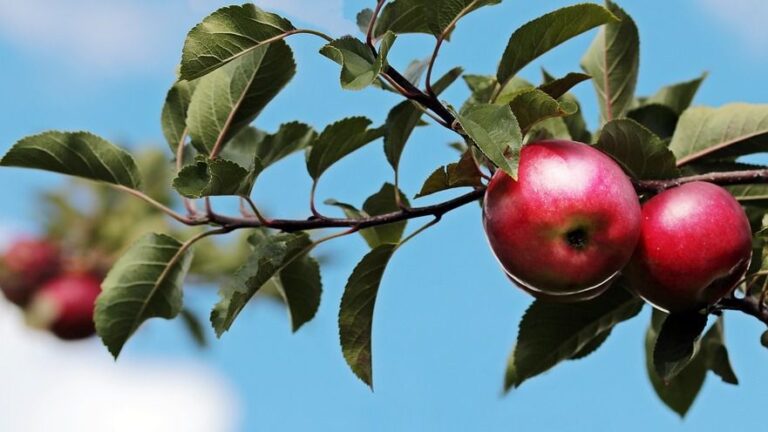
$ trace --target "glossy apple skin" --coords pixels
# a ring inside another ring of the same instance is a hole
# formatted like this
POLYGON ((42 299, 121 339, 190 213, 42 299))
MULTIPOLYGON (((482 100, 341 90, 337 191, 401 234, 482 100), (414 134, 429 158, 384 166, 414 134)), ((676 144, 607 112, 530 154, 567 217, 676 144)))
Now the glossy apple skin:
POLYGON ((658 308, 670 312, 681 312, 698 309, 714 303, 731 291, 743 277, 750 263, 752 249, 750 224, 744 210, 728 191, 716 185, 703 182, 692 182, 660 193, 645 203, 642 212, 643 218, 641 234, 637 249, 626 271, 630 284, 639 295, 658 308))
POLYGON ((60 271, 62 263, 59 248, 51 242, 41 239, 21 239, 11 244, 2 258, 2 270, 0 270, 0 288, 8 300, 22 307, 26 305, 39 287, 45 282, 60 271))
POLYGON ((33 301, 31 309, 46 311, 48 322, 43 324, 61 339, 70 340, 80 339, 92 336, 95 332, 93 318, 95 301, 101 291, 101 280, 92 275, 83 273, 72 273, 62 275, 50 281, 40 288, 33 301))
POLYGON ((578 300, 581 294, 597 295, 610 285, 608 281, 616 275, 631 257, 640 233, 640 206, 637 195, 629 179, 612 159, 588 145, 566 140, 547 140, 528 144, 521 149, 517 182, 499 169, 493 177, 486 192, 484 204, 484 226, 492 250, 508 275, 535 296, 578 300))

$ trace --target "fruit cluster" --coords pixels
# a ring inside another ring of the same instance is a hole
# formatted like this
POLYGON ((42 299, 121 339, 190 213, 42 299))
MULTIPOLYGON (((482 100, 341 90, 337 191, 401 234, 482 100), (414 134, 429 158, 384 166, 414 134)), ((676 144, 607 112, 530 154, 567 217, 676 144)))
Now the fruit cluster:
POLYGON ((649 303, 667 312, 684 312, 698 310, 713 304, 734 289, 745 275, 750 262, 752 249, 750 225, 744 210, 728 191, 716 185, 703 182, 688 183, 664 191, 641 203, 631 181, 612 159, 593 147, 582 143, 560 140, 547 140, 528 144, 521 149, 518 176, 516 180, 500 170, 492 178, 485 195, 484 225, 491 247, 506 273, 520 288, 541 299, 565 302, 586 300, 603 293, 622 272, 632 289, 649 303))
POLYGON ((46 239, 21 239, 12 243, 0 259, 0 289, 8 300, 24 309, 29 324, 35 327, 46 329, 61 339, 72 340, 87 338, 95 333, 93 318, 94 303, 101 290, 101 278, 98 271, 83 268, 81 264, 68 263, 64 258, 63 250, 55 243, 46 239))

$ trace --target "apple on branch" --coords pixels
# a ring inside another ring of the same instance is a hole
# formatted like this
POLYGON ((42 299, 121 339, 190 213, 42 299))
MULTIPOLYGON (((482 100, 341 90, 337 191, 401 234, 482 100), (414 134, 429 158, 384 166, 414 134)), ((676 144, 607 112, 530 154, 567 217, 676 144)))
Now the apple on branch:
POLYGON ((693 182, 664 191, 643 204, 641 234, 635 254, 627 268, 630 284, 637 293, 656 307, 669 312, 683 312, 695 310, 711 305, 733 290, 748 269, 752 251, 751 232, 750 225, 744 210, 728 191, 714 184, 703 182, 693 182))
POLYGON ((548 140, 528 144, 521 149, 518 179, 514 179, 499 169, 489 183, 485 197, 484 226, 491 247, 506 273, 524 290, 539 298, 563 301, 586 300, 602 293, 631 257, 640 234, 641 210, 637 195, 630 181, 618 165, 608 156, 586 144, 562 140, 548 140))

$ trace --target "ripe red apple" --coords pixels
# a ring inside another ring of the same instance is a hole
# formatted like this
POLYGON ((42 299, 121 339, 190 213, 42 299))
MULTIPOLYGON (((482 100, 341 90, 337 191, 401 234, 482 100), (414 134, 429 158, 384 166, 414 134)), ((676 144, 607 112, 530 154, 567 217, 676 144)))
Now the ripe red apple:
POLYGON ((59 249, 55 244, 43 239, 23 239, 12 243, 2 258, 2 263, 0 271, 0 288, 8 300, 20 306, 26 305, 40 285, 60 271, 61 267, 61 255, 59 249))
POLYGON ((86 273, 70 273, 59 276, 42 286, 33 299, 27 311, 28 322, 33 326, 49 329, 61 339, 70 340, 86 338, 94 334, 95 330, 93 319, 95 301, 101 290, 101 280, 94 276, 86 273))
POLYGON ((671 312, 695 310, 714 303, 732 290, 745 273, 749 265, 752 250, 750 224, 743 209, 730 193, 718 186, 703 182, 692 182, 660 193, 645 203, 642 212, 643 218, 641 234, 637 249, 627 269, 631 285, 639 295, 658 308, 671 312))
POLYGON ((522 147, 517 181, 499 169, 489 183, 484 202, 484 227, 492 249, 506 273, 530 294, 549 300, 574 301, 587 299, 600 294, 610 285, 610 281, 630 259, 639 236, 641 208, 634 187, 619 166, 609 157, 589 145, 566 140, 548 140, 528 144, 522 147))

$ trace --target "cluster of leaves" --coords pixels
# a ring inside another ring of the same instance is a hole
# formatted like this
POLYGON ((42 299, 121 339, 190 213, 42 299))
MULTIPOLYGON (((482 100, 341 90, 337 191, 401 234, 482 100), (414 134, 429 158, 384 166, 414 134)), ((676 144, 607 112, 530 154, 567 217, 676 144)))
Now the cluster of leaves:
MULTIPOLYGON (((666 87, 649 98, 635 96, 639 64, 639 35, 634 21, 610 0, 605 7, 589 3, 566 7, 532 20, 512 33, 495 75, 463 74, 470 95, 458 112, 437 98, 464 73, 454 68, 433 83, 428 79, 436 57, 427 62, 414 61, 402 76, 387 62, 401 34, 424 33, 436 37, 436 55, 462 17, 502 0, 395 0, 381 3, 380 14, 364 9, 357 18, 368 39, 346 36, 335 40, 316 31, 296 28, 290 21, 250 4, 221 8, 188 32, 177 79, 169 91, 162 115, 163 131, 179 169, 171 183, 179 195, 189 200, 219 196, 237 196, 247 201, 261 171, 295 152, 305 152, 307 171, 315 185, 332 165, 365 145, 382 139, 385 155, 394 172, 394 184, 385 184, 360 207, 332 200, 326 203, 341 208, 349 221, 363 221, 411 207, 398 185, 398 169, 405 145, 426 112, 464 138, 460 160, 432 172, 416 198, 454 188, 483 189, 484 167, 499 168, 515 178, 520 149, 528 141, 545 138, 572 139, 592 144, 615 159, 636 181, 667 179, 690 173, 743 169, 742 156, 759 152, 768 138, 768 106, 736 104, 718 108, 688 107, 704 77, 666 87), (250 125, 293 77, 296 67, 286 36, 304 33, 327 39, 319 53, 340 65, 340 86, 353 91, 372 86, 405 95, 408 99, 393 107, 382 126, 364 117, 343 118, 319 131, 301 122, 286 123, 272 134, 250 125), (582 62, 582 70, 557 79, 546 73, 538 86, 517 75, 538 57, 570 39, 601 26, 582 62), (589 131, 570 88, 591 78, 600 108, 599 131, 589 131), (417 90, 427 70, 427 93, 417 90)), ((105 283, 96 310, 97 331, 108 348, 116 357, 130 336, 149 318, 175 318, 182 310, 182 283, 193 261, 193 244, 207 236, 263 225, 249 233, 247 256, 220 290, 220 299, 211 312, 211 322, 219 337, 231 327, 240 312, 259 291, 274 289, 285 299, 295 331, 315 315, 322 290, 320 266, 310 253, 317 244, 357 231, 371 247, 348 279, 339 313, 340 342, 345 359, 357 376, 372 387, 372 323, 378 288, 391 256, 421 229, 406 236, 406 217, 388 224, 348 225, 350 230, 317 240, 299 228, 276 234, 256 211, 245 223, 222 223, 209 217, 205 219, 176 217, 187 224, 218 226, 183 242, 164 234, 149 234, 138 239, 117 261, 105 283)), ((617 324, 638 315, 644 304, 618 282, 605 294, 588 302, 566 305, 534 301, 523 318, 505 379, 509 389, 565 360, 582 358, 599 348, 617 324)), ((678 413, 686 413, 709 369, 728 382, 735 383, 723 339, 723 322, 720 318, 702 337, 707 315, 682 318, 655 314, 647 336, 648 373, 661 398, 678 413)), ((88 133, 48 132, 20 140, 1 161, 2 165, 43 169, 103 182, 142 197, 143 181, 132 155, 105 140, 88 133)), ((766 210, 766 186, 756 184, 731 188, 760 226, 766 210)), ((763 245, 758 236, 753 273, 762 269, 763 245)))

